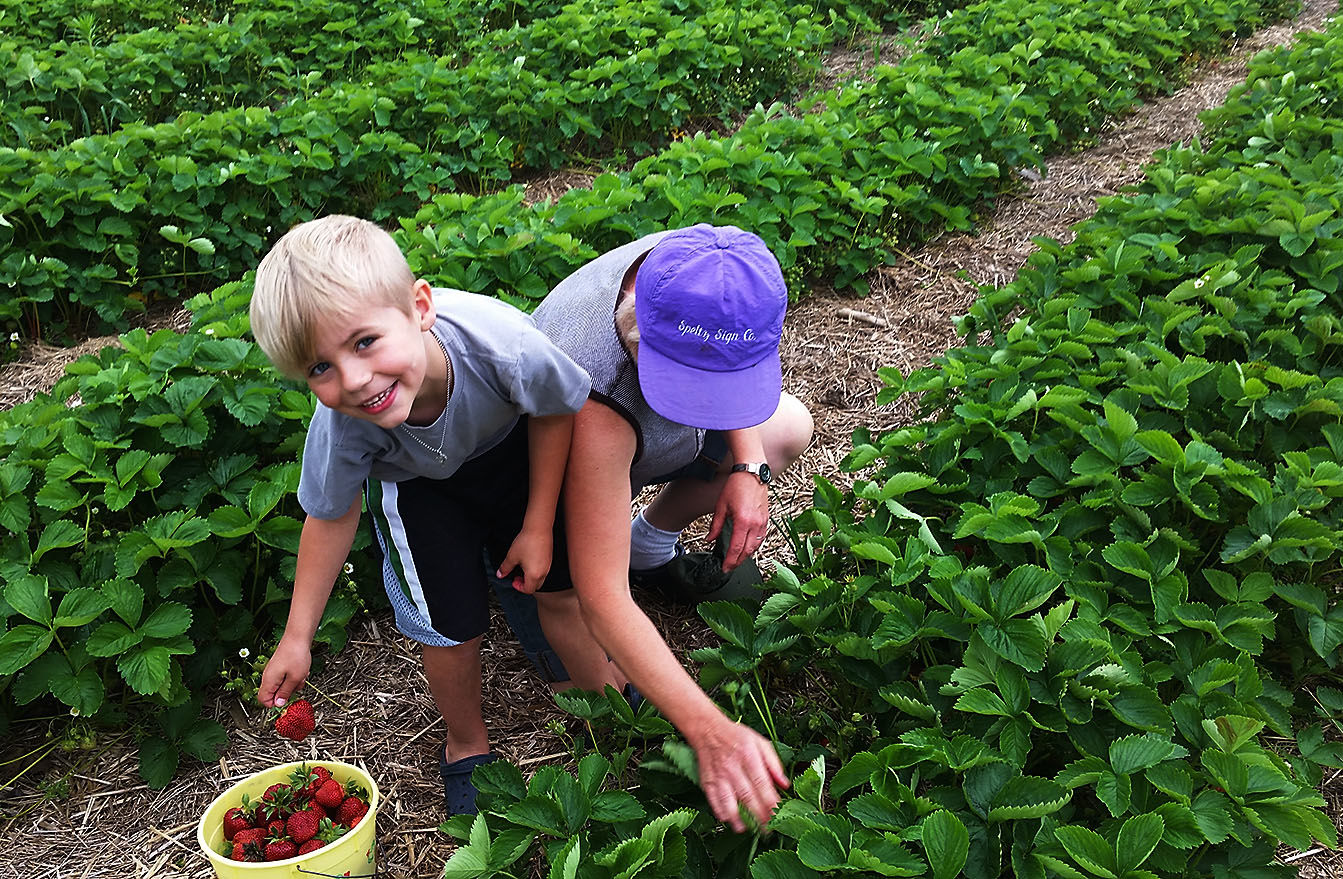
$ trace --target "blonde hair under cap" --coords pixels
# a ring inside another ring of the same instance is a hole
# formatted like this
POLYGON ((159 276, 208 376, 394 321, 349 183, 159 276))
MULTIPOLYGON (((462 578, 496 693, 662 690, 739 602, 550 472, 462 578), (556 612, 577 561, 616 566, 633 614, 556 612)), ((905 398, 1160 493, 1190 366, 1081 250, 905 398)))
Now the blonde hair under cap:
POLYGON ((290 377, 302 378, 314 357, 315 331, 321 320, 348 319, 369 307, 395 307, 409 313, 415 277, 401 251, 387 231, 366 220, 346 215, 331 215, 297 225, 280 238, 258 265, 250 310, 251 329, 260 346, 277 368, 290 377))

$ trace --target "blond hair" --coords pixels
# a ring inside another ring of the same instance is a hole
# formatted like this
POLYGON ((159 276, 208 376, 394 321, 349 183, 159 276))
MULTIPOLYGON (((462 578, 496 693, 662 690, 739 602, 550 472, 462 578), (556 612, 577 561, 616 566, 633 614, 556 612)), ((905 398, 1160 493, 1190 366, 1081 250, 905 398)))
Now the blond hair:
POLYGON ((250 310, 251 329, 258 343, 276 367, 289 376, 302 378, 314 356, 316 328, 322 320, 349 318, 370 307, 396 307, 410 314, 415 277, 401 251, 388 233, 368 220, 342 215, 330 215, 297 225, 280 238, 258 265, 250 310))

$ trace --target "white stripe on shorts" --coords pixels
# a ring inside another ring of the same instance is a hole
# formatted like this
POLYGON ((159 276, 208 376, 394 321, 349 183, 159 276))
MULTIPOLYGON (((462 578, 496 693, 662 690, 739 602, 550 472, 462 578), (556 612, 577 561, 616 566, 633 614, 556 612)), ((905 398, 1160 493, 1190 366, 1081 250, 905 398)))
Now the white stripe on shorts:
POLYGON ((397 508, 398 489, 397 482, 383 481, 382 486, 382 507, 387 523, 387 538, 394 542, 405 578, 413 603, 423 619, 427 622, 431 619, 423 588, 415 566, 415 560, 408 544, 403 521, 397 508))

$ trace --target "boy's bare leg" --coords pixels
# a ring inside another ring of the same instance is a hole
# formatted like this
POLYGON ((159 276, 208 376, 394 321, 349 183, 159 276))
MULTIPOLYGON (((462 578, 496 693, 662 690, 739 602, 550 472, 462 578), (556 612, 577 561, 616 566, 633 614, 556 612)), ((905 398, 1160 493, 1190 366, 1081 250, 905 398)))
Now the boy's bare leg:
POLYGON ((558 592, 535 592, 538 616, 546 638, 570 675, 571 685, 600 692, 608 684, 620 691, 628 681, 592 636, 584 621, 576 590, 569 589, 558 592))
MULTIPOLYGON (((699 517, 713 512, 733 461, 726 460, 715 480, 705 481, 694 478, 683 478, 667 484, 643 512, 648 523, 664 531, 682 531, 699 517)), ((781 472, 793 463, 809 445, 813 434, 813 420, 805 405, 791 394, 783 394, 776 412, 759 427, 766 457, 770 466, 776 473, 781 472)))
POLYGON ((470 641, 451 647, 423 645, 423 662, 432 697, 447 726, 445 758, 450 763, 470 756, 489 753, 488 734, 483 720, 481 706, 481 668, 480 651, 482 635, 470 641))

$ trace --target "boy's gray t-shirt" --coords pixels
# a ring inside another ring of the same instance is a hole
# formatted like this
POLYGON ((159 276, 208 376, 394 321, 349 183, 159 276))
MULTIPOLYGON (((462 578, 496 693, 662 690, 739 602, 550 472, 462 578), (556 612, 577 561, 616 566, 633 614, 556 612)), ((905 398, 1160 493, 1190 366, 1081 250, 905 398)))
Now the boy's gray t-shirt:
POLYGON ((537 329, 529 316, 497 299, 461 291, 435 288, 433 292, 437 319, 431 331, 441 340, 452 362, 453 384, 450 404, 433 424, 417 428, 406 423, 391 431, 318 404, 306 437, 298 499, 306 513, 320 519, 338 518, 350 508, 367 478, 395 482, 421 476, 436 479, 448 478, 465 462, 489 450, 507 436, 522 414, 541 416, 576 413, 586 401, 590 387, 590 376, 537 329), (442 449, 443 461, 434 452, 446 427, 446 437, 442 449), (410 432, 428 444, 428 449, 410 436, 410 432))

